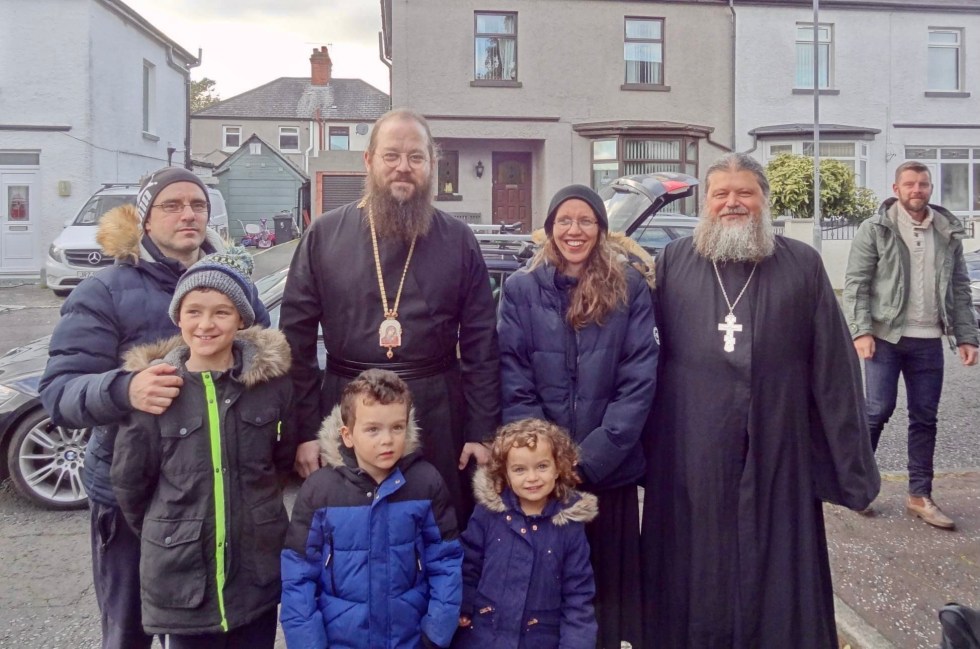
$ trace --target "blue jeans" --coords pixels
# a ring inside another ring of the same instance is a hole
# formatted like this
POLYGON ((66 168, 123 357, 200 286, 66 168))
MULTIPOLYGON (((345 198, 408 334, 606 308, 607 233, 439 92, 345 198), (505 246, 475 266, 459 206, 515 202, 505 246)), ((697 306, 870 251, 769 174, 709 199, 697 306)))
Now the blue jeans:
POLYGON ((937 416, 943 382, 943 342, 941 338, 916 338, 902 337, 896 345, 875 337, 875 352, 872 358, 865 361, 865 373, 868 419, 872 445, 876 450, 883 428, 896 408, 899 373, 905 378, 909 422, 908 437, 909 495, 931 497, 933 474, 933 460, 937 431, 937 416))

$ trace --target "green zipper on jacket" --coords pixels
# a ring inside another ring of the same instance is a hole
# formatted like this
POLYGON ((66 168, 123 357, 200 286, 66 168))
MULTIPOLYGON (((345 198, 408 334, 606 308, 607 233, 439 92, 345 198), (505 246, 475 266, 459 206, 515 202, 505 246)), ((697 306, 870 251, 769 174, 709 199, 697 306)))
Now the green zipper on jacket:
POLYGON ((205 387, 212 466, 214 470, 213 487, 214 491, 216 584, 219 610, 221 618, 221 629, 227 633, 228 629, 223 591, 225 584, 225 552, 227 532, 225 521, 225 495, 222 457, 220 420, 215 387, 210 372, 202 372, 202 379, 205 387))

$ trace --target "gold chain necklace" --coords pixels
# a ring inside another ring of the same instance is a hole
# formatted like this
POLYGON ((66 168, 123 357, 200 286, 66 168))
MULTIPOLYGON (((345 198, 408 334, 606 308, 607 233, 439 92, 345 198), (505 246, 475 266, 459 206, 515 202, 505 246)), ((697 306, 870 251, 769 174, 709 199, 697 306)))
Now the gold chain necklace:
POLYGON ((384 319, 378 329, 380 346, 387 348, 387 359, 393 359, 393 348, 401 346, 402 330, 402 325, 397 319, 399 305, 407 272, 415 247, 417 236, 412 239, 395 298, 394 304, 389 308, 383 277, 376 231, 372 213, 369 207, 368 212, 368 218, 371 234, 371 239, 379 287, 381 295, 384 319))

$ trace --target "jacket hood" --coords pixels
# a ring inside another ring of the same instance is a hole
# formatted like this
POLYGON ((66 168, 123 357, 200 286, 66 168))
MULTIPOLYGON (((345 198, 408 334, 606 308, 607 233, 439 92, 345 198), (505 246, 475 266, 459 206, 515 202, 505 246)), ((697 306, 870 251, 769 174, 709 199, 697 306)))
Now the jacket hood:
MULTIPOLYGON (((339 403, 333 409, 330 415, 324 419, 318 434, 318 439, 320 447, 320 456, 323 466, 338 468, 346 466, 343 449, 346 449, 341 438, 341 429, 343 425, 339 403)), ((421 448, 419 428, 416 423, 414 406, 409 413, 409 419, 403 458, 407 457, 421 448)))
MULTIPOLYGON (((965 229, 960 219, 945 208, 939 205, 929 203, 928 206, 934 214, 934 223, 944 232, 951 234, 965 234, 965 229), (941 217, 945 220, 936 223, 937 217, 941 217)), ((877 216, 871 218, 877 218, 879 224, 886 224, 895 225, 887 214, 888 210, 898 201, 898 197, 893 196, 884 200, 878 209, 877 216)))
MULTIPOLYGON (((559 509, 551 518, 552 523, 557 526, 562 526, 572 522, 588 523, 598 515, 598 504, 597 497, 591 493, 572 490, 566 503, 559 503, 559 509)), ((492 480, 486 467, 479 467, 476 471, 472 481, 474 496, 477 502, 492 512, 499 513, 507 512, 508 508, 501 494, 494 489, 492 480)))
MULTIPOLYGON (((607 240, 617 251, 621 260, 636 269, 644 278, 650 288, 654 290, 656 286, 655 271, 655 261, 651 255, 635 241, 621 232, 606 231, 607 240)), ((532 242, 538 246, 542 246, 547 240, 547 235, 543 229, 538 229, 531 233, 532 242)))
MULTIPOLYGON (((248 388, 288 374, 291 363, 291 351, 285 336, 278 330, 255 326, 236 333, 234 345, 236 355, 241 357, 241 367, 235 372, 235 378, 248 388)), ((164 361, 180 369, 189 356, 189 349, 180 335, 171 338, 135 347, 125 353, 123 357, 123 370, 138 372, 164 361)))
MULTIPOLYGON (((142 244, 144 233, 135 205, 125 204, 105 213, 99 221, 96 239, 104 253, 118 260, 136 265, 141 260, 149 262, 157 261, 142 244)), ((205 241, 202 247, 211 248, 215 251, 223 251, 225 246, 219 235, 212 228, 207 227, 205 241)))

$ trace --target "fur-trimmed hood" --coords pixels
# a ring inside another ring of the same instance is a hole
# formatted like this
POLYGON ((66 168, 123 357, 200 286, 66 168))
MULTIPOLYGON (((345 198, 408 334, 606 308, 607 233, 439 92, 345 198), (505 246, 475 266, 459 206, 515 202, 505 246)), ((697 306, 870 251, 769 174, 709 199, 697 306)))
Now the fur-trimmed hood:
MULTIPOLYGON (((323 466, 338 468, 345 465, 343 449, 345 448, 341 436, 341 428, 343 424, 339 405, 336 405, 328 417, 323 420, 318 435, 318 439, 320 447, 320 456, 323 466)), ((416 423, 415 410, 413 407, 409 413, 408 428, 406 432, 406 443, 403 458, 407 457, 421 448, 420 431, 416 423)))
MULTIPOLYGON (((141 244, 144 233, 135 204, 124 204, 105 213, 99 221, 96 239, 104 253, 120 261, 136 264, 141 260, 149 262, 156 261, 141 244)), ((205 240, 217 251, 223 251, 225 246, 219 235, 208 226, 205 240)))
MULTIPOLYGON (((618 250, 620 258, 624 263, 628 263, 642 275, 650 288, 654 290, 656 286, 655 269, 655 261, 648 251, 634 240, 620 232, 608 231, 607 236, 607 241, 618 250)), ((547 235, 543 229, 539 229, 532 232, 531 237, 534 244, 541 247, 547 240, 547 235)))
MULTIPOLYGON (((234 345, 236 353, 241 359, 241 367, 235 372, 235 378, 249 388, 287 374, 291 364, 291 351, 285 337, 279 330, 254 326, 236 333, 234 345)), ((138 372, 163 361, 181 369, 189 356, 189 349, 179 334, 171 338, 135 347, 125 353, 123 357, 123 370, 138 372)))
MULTIPOLYGON (((565 525, 571 522, 589 523, 598 515, 598 501, 596 496, 590 493, 574 490, 570 494, 567 502, 559 504, 558 511, 551 516, 552 523, 557 526, 565 525)), ((486 467, 479 467, 475 472, 472 483, 474 495, 477 502, 492 512, 501 513, 508 511, 508 507, 501 494, 494 489, 493 482, 486 467)))

